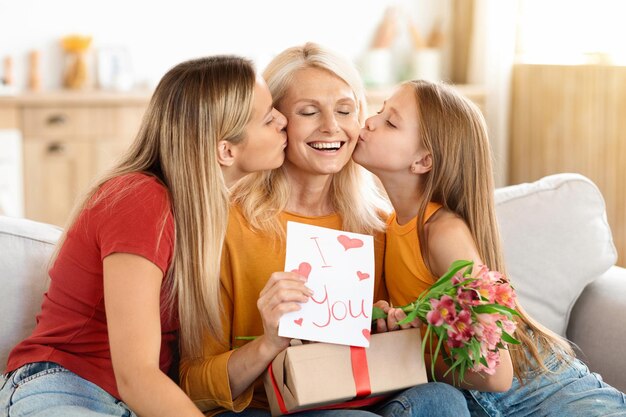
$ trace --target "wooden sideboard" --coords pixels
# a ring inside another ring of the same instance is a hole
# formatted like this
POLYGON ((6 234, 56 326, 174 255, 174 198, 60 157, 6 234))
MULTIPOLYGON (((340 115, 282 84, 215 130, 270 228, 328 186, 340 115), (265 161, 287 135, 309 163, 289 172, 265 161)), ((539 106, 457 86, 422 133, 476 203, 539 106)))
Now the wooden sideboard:
POLYGON ((23 141, 23 155, 25 216, 30 219, 63 226, 76 200, 96 176, 104 171, 133 141, 151 94, 146 92, 128 94, 97 92, 47 92, 43 93, 28 93, 9 98, 0 98, 0 128, 16 128, 21 130, 23 141))

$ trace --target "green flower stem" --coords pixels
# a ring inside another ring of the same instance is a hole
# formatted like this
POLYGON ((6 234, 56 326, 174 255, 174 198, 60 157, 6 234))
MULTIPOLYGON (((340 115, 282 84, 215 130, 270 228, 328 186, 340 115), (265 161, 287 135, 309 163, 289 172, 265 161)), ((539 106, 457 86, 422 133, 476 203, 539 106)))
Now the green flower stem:
POLYGON ((260 336, 238 336, 234 338, 236 339, 234 340, 254 340, 260 336))

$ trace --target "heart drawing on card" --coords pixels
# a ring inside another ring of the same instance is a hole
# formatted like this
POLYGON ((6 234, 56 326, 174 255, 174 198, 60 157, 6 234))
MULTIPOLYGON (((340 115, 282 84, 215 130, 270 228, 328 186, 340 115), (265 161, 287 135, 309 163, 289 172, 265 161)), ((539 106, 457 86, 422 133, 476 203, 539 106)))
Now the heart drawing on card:
POLYGON ((363 336, 369 341, 370 341, 371 333, 370 335, 370 330, 368 329, 363 329, 362 332, 363 336))
POLYGON ((368 273, 364 273, 360 271, 357 271, 357 275, 359 279, 359 281, 361 281, 369 278, 370 276, 368 273))
POLYGON ((294 323, 299 326, 302 326, 303 320, 303 318, 299 318, 299 319, 294 320, 294 323))
POLYGON ((353 239, 345 235, 340 235, 336 238, 342 246, 343 246, 345 250, 351 249, 358 248, 363 246, 363 241, 359 239, 353 239))
POLYGON ((302 262, 301 264, 300 262, 298 269, 295 269, 291 271, 299 274, 299 275, 303 276, 308 279, 310 273, 312 269, 312 268, 310 264, 306 262, 302 262))

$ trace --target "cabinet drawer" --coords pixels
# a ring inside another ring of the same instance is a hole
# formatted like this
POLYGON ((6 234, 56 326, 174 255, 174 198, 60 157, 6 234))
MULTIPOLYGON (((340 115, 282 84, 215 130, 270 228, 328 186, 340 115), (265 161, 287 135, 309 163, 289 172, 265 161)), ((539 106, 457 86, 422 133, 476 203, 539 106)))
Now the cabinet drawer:
POLYGON ((144 106, 130 106, 111 106, 95 107, 89 106, 27 107, 23 109, 22 124, 24 137, 31 139, 60 139, 71 140, 75 138, 96 137, 119 137, 126 142, 129 137, 134 137, 138 128, 145 110, 144 106))
POLYGON ((23 133, 25 138, 53 138, 83 136, 88 135, 98 128, 94 123, 94 118, 92 113, 89 108, 71 107, 42 107, 40 108, 24 108, 22 115, 22 121, 23 133))

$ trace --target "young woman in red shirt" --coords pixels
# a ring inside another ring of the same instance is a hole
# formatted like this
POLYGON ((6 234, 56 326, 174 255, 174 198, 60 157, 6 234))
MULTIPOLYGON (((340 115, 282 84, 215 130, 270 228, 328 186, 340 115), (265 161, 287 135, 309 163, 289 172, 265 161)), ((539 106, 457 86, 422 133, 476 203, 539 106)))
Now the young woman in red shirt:
POLYGON ((200 353, 202 333, 219 334, 219 260, 227 223, 229 186, 248 173, 275 168, 283 164, 286 118, 272 107, 272 95, 249 61, 235 56, 216 56, 183 62, 166 73, 155 90, 136 139, 121 161, 91 188, 76 209, 61 240, 49 274, 51 279, 34 332, 11 351, 5 375, 0 380, 0 415, 23 416, 203 416, 167 373, 175 362, 180 332, 182 353, 193 356, 200 353))

